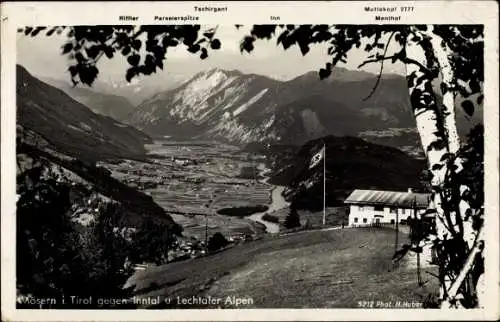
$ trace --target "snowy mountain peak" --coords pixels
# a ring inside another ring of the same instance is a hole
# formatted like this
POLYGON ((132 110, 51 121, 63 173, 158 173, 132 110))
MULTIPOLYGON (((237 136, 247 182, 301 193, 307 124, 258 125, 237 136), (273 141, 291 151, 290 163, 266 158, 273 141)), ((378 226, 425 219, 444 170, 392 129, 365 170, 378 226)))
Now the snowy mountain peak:
POLYGON ((383 80, 372 100, 365 102, 360 99, 360 93, 369 93, 377 76, 367 73, 351 72, 339 69, 338 73, 344 73, 343 77, 333 82, 320 81, 317 72, 309 73, 285 82, 254 74, 249 74, 217 68, 213 68, 199 73, 174 90, 165 92, 146 101, 135 110, 130 120, 131 124, 153 135, 167 135, 178 137, 221 139, 241 143, 256 142, 265 140, 278 141, 284 144, 300 144, 309 140, 329 134, 342 135, 356 135, 360 130, 377 129, 388 126, 401 127, 411 126, 412 115, 405 107, 409 102, 404 78, 383 80), (392 116, 390 119, 382 118, 385 113, 392 116))

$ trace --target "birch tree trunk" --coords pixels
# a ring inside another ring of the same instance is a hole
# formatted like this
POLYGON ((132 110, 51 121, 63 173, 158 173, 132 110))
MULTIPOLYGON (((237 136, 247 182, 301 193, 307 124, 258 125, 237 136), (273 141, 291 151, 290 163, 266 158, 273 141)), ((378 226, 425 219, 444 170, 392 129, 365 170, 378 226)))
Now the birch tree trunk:
MULTIPOLYGON (((431 184, 433 189, 431 206, 436 210, 436 234, 435 238, 439 240, 445 240, 448 236, 449 232, 446 226, 446 221, 440 193, 436 193, 441 189, 445 181, 446 171, 445 156, 448 152, 448 145, 432 85, 430 76, 426 74, 422 68, 416 64, 408 63, 406 66, 406 75, 411 103, 416 123, 422 146, 428 162, 428 167, 431 174, 431 184)), ((418 63, 422 66, 427 66, 427 61, 423 48, 412 41, 407 41, 406 46, 406 57, 418 63)), ((445 275, 440 262, 440 283, 445 286, 440 288, 440 299, 444 298, 446 294, 446 285, 450 285, 450 281, 445 275)))
MULTIPOLYGON (((460 140, 456 124, 455 102, 457 81, 455 76, 455 72, 452 65, 453 53, 443 39, 435 33, 433 33, 433 26, 429 26, 427 33, 440 68, 442 79, 443 105, 442 110, 444 127, 447 138, 449 151, 454 158, 453 169, 448 169, 454 176, 463 170, 463 161, 461 157, 457 155, 461 147, 460 140)), ((473 210, 468 202, 462 196, 470 191, 470 187, 464 184, 457 184, 450 188, 454 190, 451 195, 455 194, 458 198, 458 203, 453 208, 449 207, 454 231, 458 234, 458 238, 463 239, 467 246, 467 253, 472 250, 478 236, 478 232, 473 229, 472 216, 467 216, 467 213, 472 213, 473 210)), ((479 278, 478 282, 479 288, 475 291, 481 295, 484 293, 484 284, 482 284, 483 278, 479 278)), ((483 305, 479 302, 479 306, 483 305)))
MULTIPOLYGON (((441 89, 443 93, 443 107, 437 106, 430 78, 417 64, 407 64, 407 77, 410 97, 423 148, 426 154, 432 178, 431 182, 433 189, 432 201, 436 211, 436 218, 437 244, 441 243, 444 247, 452 242, 455 248, 441 249, 440 274, 441 283, 440 296, 442 300, 447 298, 447 292, 460 272, 468 254, 475 244, 477 233, 473 228, 472 221, 472 216, 465 216, 473 211, 468 203, 462 196, 470 190, 465 184, 459 185, 452 180, 463 168, 463 161, 457 154, 460 149, 460 141, 456 124, 455 102, 456 90, 456 79, 452 63, 453 53, 442 38, 433 32, 433 26, 427 26, 426 30, 419 30, 417 34, 428 42, 431 46, 419 46, 407 41, 406 52, 407 57, 419 63, 423 66, 427 66, 428 61, 432 56, 436 59, 442 78, 441 89), (444 270, 453 256, 460 258, 454 264, 454 268, 444 270)), ((461 306, 457 303, 448 302, 441 304, 446 307, 461 306)), ((458 294, 461 298, 474 296, 474 289, 471 294, 458 294)), ((484 291, 478 282, 479 290, 480 296, 484 291)), ((472 289, 476 281, 472 281, 472 289)), ((455 284, 453 289, 458 289, 455 284)), ((484 277, 478 280, 483 281, 484 277)))

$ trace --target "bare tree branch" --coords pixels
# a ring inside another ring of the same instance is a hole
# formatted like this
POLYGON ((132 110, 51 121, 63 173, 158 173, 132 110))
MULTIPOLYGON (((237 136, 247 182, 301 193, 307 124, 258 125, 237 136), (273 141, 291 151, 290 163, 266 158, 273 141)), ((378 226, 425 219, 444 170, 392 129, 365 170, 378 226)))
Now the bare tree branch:
POLYGON ((407 58, 402 55, 400 53, 390 56, 384 56, 373 59, 367 60, 360 64, 358 67, 359 68, 371 63, 380 62, 384 60, 387 60, 395 58, 406 64, 414 64, 418 66, 423 72, 427 74, 431 74, 431 71, 420 63, 410 58, 407 58))
MULTIPOLYGON (((384 62, 384 59, 383 59, 380 60, 381 64, 380 67, 380 71, 378 77, 374 86, 368 96, 362 100, 364 101, 368 100, 374 93, 380 82, 382 74, 384 62)), ((383 58, 387 57, 386 56, 387 50, 394 34, 396 33, 394 32, 392 32, 389 37, 384 50, 383 57, 383 58)))
POLYGON ((451 303, 454 299, 459 289, 467 275, 471 269, 475 261, 476 254, 483 252, 484 244, 483 227, 481 227, 478 233, 478 236, 475 245, 469 254, 464 265, 459 274, 451 286, 447 291, 447 297, 443 300, 451 306, 451 303))
POLYGON ((430 70, 424 66, 420 63, 412 59, 405 57, 400 58, 400 60, 406 64, 414 64, 418 66, 422 71, 423 72, 429 75, 432 74, 431 70, 430 70))
POLYGON ((397 55, 394 55, 390 56, 386 56, 388 57, 383 56, 373 59, 366 60, 357 67, 360 68, 368 64, 378 62, 385 60, 394 59, 392 58, 398 57, 397 55))

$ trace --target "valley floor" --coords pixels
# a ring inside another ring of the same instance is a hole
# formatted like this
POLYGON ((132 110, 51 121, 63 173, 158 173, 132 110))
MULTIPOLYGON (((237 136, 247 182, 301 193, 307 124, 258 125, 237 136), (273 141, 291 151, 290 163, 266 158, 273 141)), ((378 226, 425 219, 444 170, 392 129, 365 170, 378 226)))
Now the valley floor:
POLYGON ((228 238, 234 235, 248 235, 259 236, 265 233, 266 227, 264 223, 240 216, 226 216, 217 214, 217 210, 225 208, 267 205, 271 202, 271 193, 273 186, 260 181, 258 176, 250 178, 240 178, 243 167, 256 167, 263 162, 246 153, 240 152, 240 148, 229 145, 199 142, 181 142, 159 141, 147 146, 151 158, 146 162, 142 162, 127 160, 117 164, 103 164, 106 168, 110 169, 115 178, 152 196, 155 202, 163 208, 175 221, 183 227, 183 235, 201 240, 205 237, 205 223, 207 223, 209 236, 219 232, 228 238), (208 200, 215 200, 211 210, 207 206, 208 200))
MULTIPOLYGON (((164 265, 137 272, 127 281, 128 286, 135 285, 136 296, 144 299, 159 296, 162 304, 153 308, 218 308, 355 308, 367 303, 393 305, 399 301, 421 305, 427 295, 438 291, 437 280, 425 271, 422 272, 424 286, 418 286, 415 266, 412 262, 414 258, 403 259, 397 266, 391 260, 394 250, 394 230, 385 228, 346 228, 333 230, 319 230, 288 234, 283 236, 268 236, 263 239, 242 244, 212 255, 164 265), (204 299, 211 298, 213 303, 193 305, 179 303, 184 299, 193 304, 193 297, 204 299), (236 307, 235 301, 225 301, 229 297, 247 302, 236 307), (169 305, 164 304, 165 300, 170 301, 169 305), (218 303, 213 299, 221 299, 218 303)), ((425 269, 431 272, 433 267, 425 269)))

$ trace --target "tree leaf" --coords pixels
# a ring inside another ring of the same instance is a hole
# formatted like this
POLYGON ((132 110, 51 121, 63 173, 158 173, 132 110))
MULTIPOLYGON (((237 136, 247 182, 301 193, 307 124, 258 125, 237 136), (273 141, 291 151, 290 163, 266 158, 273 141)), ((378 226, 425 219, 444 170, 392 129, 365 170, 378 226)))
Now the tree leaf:
POLYGON ((33 28, 34 27, 26 27, 24 30, 24 34, 27 36, 28 35, 32 32, 33 28))
MULTIPOLYGON (((446 143, 444 140, 440 139, 437 140, 432 142, 428 145, 427 150, 427 151, 431 151, 433 149, 438 151, 443 149, 446 147, 446 143)), ((439 134, 441 134, 440 132, 439 134)))
POLYGON ((137 39, 135 39, 132 43, 131 45, 133 49, 134 48, 137 51, 139 51, 141 47, 142 43, 141 40, 137 39))
POLYGON ((136 67, 138 66, 140 60, 140 56, 137 54, 133 54, 129 56, 128 56, 127 60, 130 65, 136 67))
POLYGON ((68 69, 69 73, 70 71, 71 77, 75 77, 76 76, 78 72, 77 73, 77 68, 74 64, 72 67, 71 65, 68 69))
POLYGON ((450 160, 453 156, 453 154, 452 153, 448 153, 448 152, 444 154, 443 155, 440 160, 442 162, 450 160))
POLYGON ((431 168, 432 171, 436 171, 441 169, 445 166, 442 164, 434 164, 431 168))
POLYGON ((162 71, 164 67, 163 62, 162 60, 156 60, 156 64, 162 71))
POLYGON ((70 42, 67 43, 62 46, 62 54, 66 54, 70 52, 73 48, 73 44, 70 42))
POLYGON ((211 31, 208 31, 204 33, 203 32, 203 36, 209 39, 210 39, 214 36, 215 32, 213 30, 209 30, 211 31))
POLYGON ((131 53, 131 48, 130 46, 127 46, 123 47, 123 48, 121 52, 123 56, 125 56, 129 55, 130 51, 131 53))
POLYGON ((254 48, 253 43, 255 39, 254 37, 250 36, 245 36, 245 37, 240 44, 240 50, 241 52, 245 51, 249 53, 251 53, 254 48))
POLYGON ((200 59, 204 60, 205 59, 208 57, 207 49, 206 48, 202 48, 201 50, 200 59))
POLYGON ((193 29, 188 29, 186 30, 185 31, 183 41, 184 44, 189 47, 193 45, 197 38, 197 32, 193 29))
POLYGON ((470 100, 466 100, 462 102, 461 105, 463 109, 467 115, 472 116, 474 113, 474 105, 470 100))
POLYGON ((126 73, 126 79, 128 83, 129 81, 129 84, 131 80, 136 76, 137 76, 137 69, 134 67, 132 67, 128 69, 126 73))
POLYGON ((107 57, 107 58, 112 59, 114 55, 114 51, 113 48, 107 46, 104 48, 104 52, 107 57))
POLYGON ((480 105, 482 104, 484 99, 484 95, 482 94, 478 96, 477 99, 477 104, 480 105))
POLYGON ((440 85, 441 92, 443 95, 446 94, 447 90, 448 92, 448 87, 446 83, 445 82, 441 82, 440 85))
POLYGON ((219 39, 213 39, 210 43, 210 47, 215 50, 217 50, 221 48, 221 43, 219 39))
POLYGON ((48 27, 37 27, 31 34, 32 37, 34 37, 39 34, 42 30, 46 29, 48 27))
POLYGON ((305 56, 309 51, 309 46, 307 44, 303 43, 299 43, 299 47, 303 56, 305 56))
POLYGON ((322 68, 319 71, 319 76, 321 80, 322 80, 329 77, 331 73, 331 70, 326 69, 322 68))
POLYGON ((178 45, 178 41, 167 36, 162 39, 162 43, 164 47, 176 47, 178 45))
POLYGON ((100 51, 99 46, 95 45, 93 45, 85 49, 86 53, 88 57, 94 59, 98 56, 100 51))
POLYGON ((83 64, 86 60, 82 53, 78 52, 75 54, 75 58, 79 64, 83 64))
POLYGON ((199 51, 201 47, 199 46, 201 45, 195 44, 193 45, 189 47, 188 46, 188 51, 192 53, 195 53, 199 51))
POLYGON ((481 90, 481 86, 478 80, 474 78, 472 78, 469 82, 469 86, 472 93, 479 93, 481 90))
POLYGON ((91 86, 97 77, 98 73, 98 69, 93 65, 88 65, 86 66, 80 66, 79 73, 79 75, 81 82, 89 86, 91 86))
POLYGON ((149 54, 147 56, 146 54, 145 61, 145 66, 150 67, 154 66, 155 63, 155 59, 153 55, 149 54))
POLYGON ((57 27, 55 27, 47 31, 46 36, 51 36, 57 29, 57 27))

